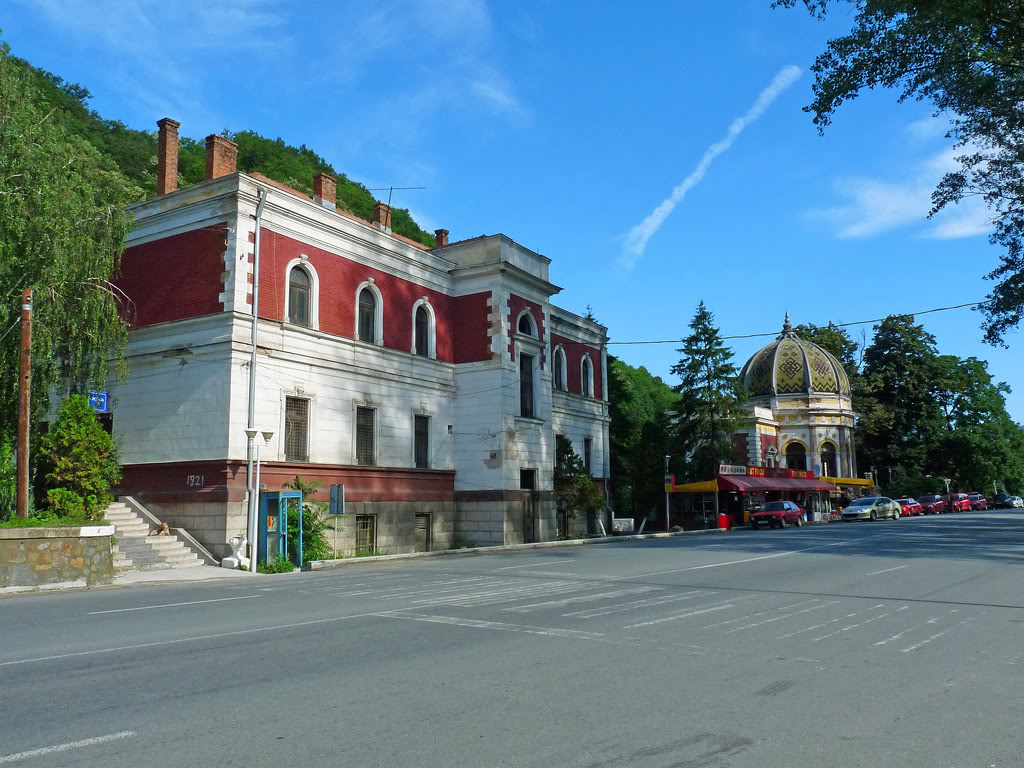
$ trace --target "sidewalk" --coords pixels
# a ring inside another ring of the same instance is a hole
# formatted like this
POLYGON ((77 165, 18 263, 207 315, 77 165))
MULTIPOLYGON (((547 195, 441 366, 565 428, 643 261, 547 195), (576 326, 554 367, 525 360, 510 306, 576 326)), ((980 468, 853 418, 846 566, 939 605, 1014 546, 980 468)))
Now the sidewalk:
POLYGON ((84 580, 61 582, 41 586, 19 587, 0 587, 0 598, 18 595, 47 593, 59 591, 97 589, 105 589, 145 585, 199 582, 222 579, 258 577, 263 578, 266 574, 251 574, 245 571, 211 566, 202 566, 191 568, 127 569, 115 572, 113 584, 88 587, 84 580))

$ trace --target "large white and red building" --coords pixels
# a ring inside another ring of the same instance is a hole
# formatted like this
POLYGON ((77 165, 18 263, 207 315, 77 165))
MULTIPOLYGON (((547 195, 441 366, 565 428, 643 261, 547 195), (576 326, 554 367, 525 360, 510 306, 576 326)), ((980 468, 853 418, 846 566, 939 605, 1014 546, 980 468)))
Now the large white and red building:
POLYGON ((296 476, 324 482, 320 498, 326 501, 328 485, 345 484, 346 509, 331 542, 341 552, 372 546, 394 552, 450 546, 453 537, 483 545, 549 539, 580 524, 559 519, 552 489, 556 434, 566 435, 601 484, 609 476, 606 328, 550 303, 560 289, 549 280, 549 259, 500 234, 449 243, 447 230, 437 230, 437 247, 430 248, 391 232, 389 208, 379 203, 371 222, 336 208, 334 179, 317 176, 313 198, 260 175, 237 172, 233 142, 214 135, 207 139, 207 179, 177 190, 177 123, 159 121, 158 197, 132 207, 136 223, 127 243, 118 284, 130 301, 129 375, 112 387, 114 434, 120 443, 123 472, 121 492, 138 498, 171 524, 188 530, 217 555, 226 554, 228 539, 245 533, 247 501, 247 428, 254 273, 255 216, 259 195, 268 193, 260 229, 259 335, 255 385, 255 424, 275 433, 262 455, 262 484, 273 491, 296 476))

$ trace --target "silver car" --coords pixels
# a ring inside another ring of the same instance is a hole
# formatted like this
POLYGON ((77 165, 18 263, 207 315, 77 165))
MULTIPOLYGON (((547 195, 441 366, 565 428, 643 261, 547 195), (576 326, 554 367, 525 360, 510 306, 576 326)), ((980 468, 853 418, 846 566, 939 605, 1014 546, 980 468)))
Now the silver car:
POLYGON ((885 518, 899 519, 902 512, 900 504, 887 497, 865 497, 854 501, 841 512, 843 520, 858 520, 867 519, 874 520, 885 518))
POLYGON ((1009 508, 1024 508, 1024 499, 1018 496, 1012 496, 1007 499, 1006 503, 1009 508))

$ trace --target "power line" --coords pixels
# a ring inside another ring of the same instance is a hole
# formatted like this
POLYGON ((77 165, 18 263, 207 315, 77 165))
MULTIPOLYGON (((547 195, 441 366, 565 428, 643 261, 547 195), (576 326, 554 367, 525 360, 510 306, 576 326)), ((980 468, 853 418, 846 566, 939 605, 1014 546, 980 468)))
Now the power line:
MULTIPOLYGON (((912 317, 925 314, 979 306, 986 302, 979 301, 924 310, 917 312, 900 313, 888 315, 887 317, 843 323, 828 323, 821 328, 833 327, 840 328, 881 322, 889 317, 912 317)), ((636 345, 659 344, 673 344, 682 343, 685 339, 664 339, 660 340, 612 341, 607 342, 608 345, 636 345)), ((763 337, 775 337, 780 335, 776 332, 771 332, 722 336, 718 338, 725 340, 745 339, 763 337)))

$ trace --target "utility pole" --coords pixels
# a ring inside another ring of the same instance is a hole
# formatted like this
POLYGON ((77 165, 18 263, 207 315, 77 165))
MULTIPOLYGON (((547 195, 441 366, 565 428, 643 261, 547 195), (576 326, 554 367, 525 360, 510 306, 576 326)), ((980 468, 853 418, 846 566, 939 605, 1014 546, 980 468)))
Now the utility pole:
POLYGON ((24 289, 22 296, 21 319, 21 344, 19 390, 19 401, 17 435, 17 487, 16 510, 17 518, 28 519, 29 442, 30 389, 32 289, 24 289))

